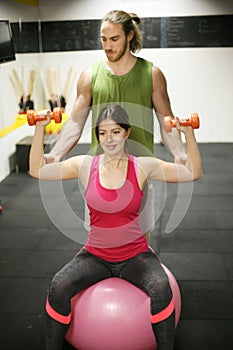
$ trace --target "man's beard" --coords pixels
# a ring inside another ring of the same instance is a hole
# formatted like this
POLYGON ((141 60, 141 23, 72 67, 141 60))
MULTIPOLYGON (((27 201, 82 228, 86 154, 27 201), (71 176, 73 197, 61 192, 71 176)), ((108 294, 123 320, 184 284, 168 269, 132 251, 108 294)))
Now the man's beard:
POLYGON ((118 52, 117 56, 113 57, 109 56, 108 53, 108 52, 112 52, 109 50, 105 51, 106 54, 109 61, 112 62, 116 62, 120 60, 124 55, 127 49, 127 40, 125 40, 125 43, 123 47, 119 53, 118 52))

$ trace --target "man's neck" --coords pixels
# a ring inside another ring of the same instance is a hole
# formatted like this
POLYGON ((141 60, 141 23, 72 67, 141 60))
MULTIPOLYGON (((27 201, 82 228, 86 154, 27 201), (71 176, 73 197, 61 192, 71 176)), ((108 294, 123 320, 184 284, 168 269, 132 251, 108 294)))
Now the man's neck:
POLYGON ((133 68, 136 63, 137 59, 138 58, 130 53, 129 55, 122 57, 119 61, 115 62, 112 62, 108 60, 105 61, 105 65, 107 70, 112 74, 114 75, 121 76, 127 74, 133 68))

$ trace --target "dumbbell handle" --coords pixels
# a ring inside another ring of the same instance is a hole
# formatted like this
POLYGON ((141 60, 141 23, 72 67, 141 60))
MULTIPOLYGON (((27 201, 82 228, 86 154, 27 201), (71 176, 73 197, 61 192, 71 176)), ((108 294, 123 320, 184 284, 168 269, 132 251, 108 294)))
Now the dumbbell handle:
MULTIPOLYGON (((199 117, 197 113, 193 113, 190 118, 184 119, 179 120, 179 121, 180 126, 192 126, 193 129, 195 129, 199 128, 200 124, 199 117)), ((176 120, 169 117, 165 117, 164 120, 164 127, 166 131, 167 132, 171 132, 172 128, 175 127, 176 127, 176 120)))

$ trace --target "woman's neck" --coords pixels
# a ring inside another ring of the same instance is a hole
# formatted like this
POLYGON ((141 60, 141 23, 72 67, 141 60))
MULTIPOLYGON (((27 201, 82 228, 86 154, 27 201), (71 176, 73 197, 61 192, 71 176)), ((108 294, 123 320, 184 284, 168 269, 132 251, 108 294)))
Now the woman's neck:
POLYGON ((112 157, 108 155, 104 154, 102 158, 102 166, 107 167, 105 168, 118 169, 121 167, 125 165, 125 161, 129 160, 128 159, 128 157, 126 153, 122 153, 112 157))
POLYGON ((110 157, 104 154, 101 158, 100 160, 99 171, 99 180, 102 186, 103 186, 110 189, 118 189, 122 187, 122 186, 125 182, 127 174, 128 164, 128 158, 126 154, 123 154, 115 157, 110 157))

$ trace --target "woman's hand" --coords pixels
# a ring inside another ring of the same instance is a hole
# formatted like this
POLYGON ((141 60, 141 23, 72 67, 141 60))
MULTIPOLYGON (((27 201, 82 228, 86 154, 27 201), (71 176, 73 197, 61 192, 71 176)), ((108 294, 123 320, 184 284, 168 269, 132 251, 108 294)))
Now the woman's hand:
POLYGON ((36 126, 42 126, 44 127, 48 125, 51 121, 51 117, 50 115, 51 111, 48 109, 43 109, 45 110, 41 110, 37 112, 37 116, 41 117, 42 120, 37 120, 36 122, 36 126))
MULTIPOLYGON (((182 123, 182 119, 180 119, 177 117, 175 117, 176 123, 176 127, 177 131, 184 133, 184 134, 192 132, 190 133, 193 133, 193 129, 192 126, 188 125, 190 126, 181 126, 180 123, 181 121, 182 123)), ((183 120, 184 122, 185 120, 185 119, 183 120)))

